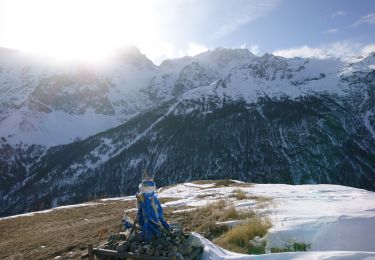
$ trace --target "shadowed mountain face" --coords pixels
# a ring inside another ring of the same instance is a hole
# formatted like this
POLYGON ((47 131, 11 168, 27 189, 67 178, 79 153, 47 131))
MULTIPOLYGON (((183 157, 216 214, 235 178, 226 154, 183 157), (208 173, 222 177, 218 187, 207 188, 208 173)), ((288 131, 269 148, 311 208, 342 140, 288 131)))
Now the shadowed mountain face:
MULTIPOLYGON (((5 215, 85 201, 100 196, 116 196, 135 193, 144 168, 155 177, 158 186, 198 179, 220 179, 229 178, 262 183, 333 183, 375 190, 375 85, 374 54, 350 64, 335 60, 286 59, 269 55, 256 57, 245 51, 220 49, 193 57, 164 62, 158 68, 151 65, 136 67, 138 72, 154 73, 148 82, 133 91, 131 97, 136 99, 139 92, 141 101, 129 99, 125 94, 122 98, 104 94, 122 86, 112 77, 93 82, 92 74, 87 78, 70 82, 79 85, 75 90, 78 94, 87 86, 97 86, 80 100, 69 98, 49 111, 38 111, 38 115, 51 114, 63 107, 66 114, 71 109, 77 114, 75 107, 95 107, 94 115, 121 116, 127 119, 112 125, 100 133, 71 142, 51 147, 42 142, 33 144, 11 143, 6 137, 1 140, 1 155, 0 214, 5 215), (133 104, 131 117, 121 109, 121 104, 133 104)), ((48 87, 39 86, 41 91, 47 92, 56 85, 47 83, 48 87)), ((30 97, 49 95, 37 95, 36 89, 30 97)), ((50 118, 43 118, 42 122, 49 122, 50 118)))

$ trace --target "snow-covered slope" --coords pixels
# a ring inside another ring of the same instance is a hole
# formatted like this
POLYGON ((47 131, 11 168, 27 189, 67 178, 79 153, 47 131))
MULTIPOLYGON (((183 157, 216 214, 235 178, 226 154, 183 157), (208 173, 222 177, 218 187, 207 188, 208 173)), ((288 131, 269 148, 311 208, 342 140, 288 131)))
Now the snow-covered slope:
MULTIPOLYGON (((310 251, 304 252, 268 254, 257 256, 242 255, 225 250, 196 234, 202 241, 205 246, 202 259, 347 259, 375 259, 375 253, 375 217, 375 193, 364 190, 336 185, 297 185, 267 184, 241 185, 244 183, 236 181, 228 187, 216 187, 215 183, 206 182, 206 184, 184 183, 160 189, 159 198, 175 198, 175 200, 167 202, 162 207, 179 208, 174 214, 178 214, 179 210, 186 207, 193 208, 202 206, 220 199, 230 200, 238 210, 254 209, 271 218, 273 225, 266 236, 267 248, 283 246, 292 240, 307 243, 311 245, 310 251), (266 207, 256 208, 257 201, 253 199, 238 200, 230 195, 237 189, 244 191, 249 198, 267 197, 272 199, 272 203, 266 207)), ((134 199, 134 196, 106 199, 102 201, 122 200, 127 201, 134 199)), ((20 216, 26 216, 34 214, 47 214, 51 211, 42 211, 20 216)), ((80 204, 73 207, 91 206, 94 204, 80 204)), ((69 206, 55 208, 54 210, 62 209, 67 210, 69 206)), ((227 223, 232 225, 240 222, 231 221, 227 223)))
MULTIPOLYGON (((256 184, 250 187, 238 186, 217 188, 213 185, 207 184, 202 185, 190 183, 184 183, 162 191, 159 197, 177 197, 181 200, 165 203, 169 206, 175 205, 196 207, 222 199, 227 199, 233 191, 239 188, 250 196, 265 196, 273 199, 273 205, 263 210, 263 214, 270 215, 274 225, 266 236, 268 248, 285 246, 288 242, 292 240, 311 244, 311 252, 282 253, 257 256, 246 256, 230 252, 215 245, 211 242, 201 237, 205 247, 202 259, 341 259, 375 259, 375 232, 375 192, 335 185, 288 185, 256 184)), ((257 203, 253 200, 246 200, 236 201, 232 199, 237 209, 242 210, 253 207, 257 203)))
POLYGON ((128 47, 106 62, 102 64, 88 64, 77 62, 59 62, 47 59, 42 60, 37 57, 9 50, 1 50, 0 55, 0 90, 3 94, 0 103, 0 136, 6 138, 8 143, 13 144, 25 143, 30 144, 39 144, 49 146, 73 142, 77 138, 86 138, 91 135, 118 125, 134 114, 150 106, 147 95, 139 92, 140 88, 144 88, 156 72, 156 66, 136 49, 128 47))
POLYGON ((71 61, 63 63, 10 50, 2 49, 0 53, 0 90, 3 94, 0 99, 0 137, 6 138, 8 143, 15 144, 24 143, 51 146, 68 143, 78 138, 82 139, 120 124, 139 113, 177 97, 202 99, 208 96, 227 97, 235 99, 244 99, 248 102, 256 102, 260 96, 297 98, 306 95, 321 93, 343 95, 349 91, 348 84, 344 84, 340 78, 344 75, 349 75, 359 71, 368 73, 374 69, 374 57, 370 56, 351 64, 345 63, 339 60, 288 59, 267 54, 261 57, 255 56, 245 49, 218 49, 200 54, 196 56, 164 61, 160 66, 156 66, 134 47, 126 47, 105 62, 98 64, 90 64, 71 61))
POLYGON ((0 101, 0 137, 6 138, 8 143, 13 144, 25 143, 53 146, 72 142, 78 138, 82 139, 121 124, 138 113, 180 95, 193 88, 210 84, 216 80, 225 77, 234 68, 251 61, 254 57, 248 50, 239 50, 219 49, 213 52, 208 52, 192 57, 187 57, 171 61, 165 61, 158 68, 134 47, 127 47, 113 55, 110 59, 102 63, 89 64, 73 61, 63 63, 5 49, 0 51, 0 90, 3 94, 0 101))
POLYGON ((281 98, 285 97, 293 99, 303 96, 319 93, 326 93, 340 95, 344 95, 348 90, 348 86, 344 85, 340 82, 340 75, 339 70, 344 67, 344 63, 339 60, 319 60, 293 59, 287 59, 266 54, 262 57, 257 58, 251 63, 245 65, 235 70, 222 80, 215 82, 209 86, 196 89, 186 93, 182 97, 183 99, 196 98, 206 98, 210 96, 214 96, 222 98, 226 97, 235 100, 243 100, 249 103, 255 103, 260 97, 281 98))
MULTIPOLYGON (((162 191, 159 197, 177 197, 182 199, 166 203, 166 205, 190 206, 194 207, 199 206, 222 199, 227 199, 236 189, 240 189, 251 197, 262 196, 274 199, 272 205, 262 210, 263 214, 270 215, 274 225, 267 236, 267 247, 282 247, 292 240, 311 244, 311 251, 370 251, 375 253, 375 232, 375 193, 369 191, 336 185, 299 185, 269 184, 256 184, 250 187, 233 186, 216 188, 213 184, 206 184, 202 185, 191 183, 183 183, 162 191)), ((231 199, 238 210, 244 210, 255 206, 256 201, 249 199, 239 200, 231 199)))
POLYGON ((105 63, 94 65, 71 63, 57 64, 5 50, 1 50, 0 91, 7 94, 1 96, 0 143, 0 214, 13 214, 38 208, 41 202, 46 209, 56 202, 62 204, 86 201, 91 194, 110 193, 114 196, 132 192, 132 186, 144 168, 157 176, 163 185, 195 179, 232 177, 246 181, 273 183, 326 183, 341 184, 375 190, 375 82, 374 53, 350 64, 339 60, 288 59, 267 54, 260 57, 252 55, 248 50, 217 49, 191 57, 165 61, 157 67, 135 48, 129 48, 105 63))

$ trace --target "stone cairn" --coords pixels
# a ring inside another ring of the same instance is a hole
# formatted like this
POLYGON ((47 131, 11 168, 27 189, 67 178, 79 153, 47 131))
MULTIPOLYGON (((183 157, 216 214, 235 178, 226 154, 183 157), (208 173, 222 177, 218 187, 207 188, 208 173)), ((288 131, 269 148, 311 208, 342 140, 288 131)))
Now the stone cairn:
POLYGON ((128 252, 139 256, 164 257, 174 259, 194 259, 196 252, 200 252, 203 247, 199 238, 194 236, 190 233, 185 231, 178 225, 171 225, 164 220, 163 210, 156 194, 156 185, 152 178, 148 177, 146 171, 139 186, 139 191, 136 195, 137 203, 137 214, 135 222, 125 213, 122 222, 124 224, 125 232, 109 236, 108 243, 101 247, 105 249, 116 250, 119 252, 128 252))
POLYGON ((169 230, 167 229, 162 229, 160 236, 156 237, 149 241, 144 241, 140 231, 136 230, 132 233, 127 235, 127 234, 123 232, 117 235, 110 235, 106 244, 100 247, 105 249, 116 250, 119 252, 130 252, 139 255, 143 255, 159 257, 167 257, 177 259, 196 259, 191 257, 192 253, 202 248, 202 244, 199 238, 192 236, 190 232, 184 231, 179 225, 171 225, 169 230))

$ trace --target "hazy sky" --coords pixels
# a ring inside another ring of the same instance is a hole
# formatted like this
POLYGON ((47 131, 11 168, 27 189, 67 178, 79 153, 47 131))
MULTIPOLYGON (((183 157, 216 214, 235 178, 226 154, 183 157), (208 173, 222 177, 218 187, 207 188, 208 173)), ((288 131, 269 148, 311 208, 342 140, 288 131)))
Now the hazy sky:
POLYGON ((150 58, 158 64, 163 59, 195 54, 215 47, 248 48, 256 54, 270 52, 287 57, 298 56, 313 56, 323 58, 329 56, 345 57, 375 51, 375 0, 369 0, 206 0, 139 0, 135 1, 115 0, 0 0, 0 46, 42 53, 48 55, 75 58, 90 58, 104 56, 114 48, 119 48, 126 43, 135 44, 150 58))

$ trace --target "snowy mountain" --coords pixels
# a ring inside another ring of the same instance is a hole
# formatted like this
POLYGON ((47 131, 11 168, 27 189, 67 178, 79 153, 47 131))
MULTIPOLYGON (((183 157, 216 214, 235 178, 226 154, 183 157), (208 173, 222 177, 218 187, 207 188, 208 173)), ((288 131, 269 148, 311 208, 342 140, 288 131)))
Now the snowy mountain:
POLYGON ((21 142, 28 144, 38 144, 50 146, 69 143, 78 138, 85 138, 91 135, 118 125, 129 117, 150 105, 145 96, 139 89, 144 88, 155 74, 157 67, 134 47, 124 50, 104 64, 85 64, 76 62, 64 63, 48 60, 40 60, 35 57, 20 53, 12 55, 5 51, 4 55, 0 56, 1 67, 0 74, 0 90, 6 94, 2 96, 0 116, 1 120, 1 134, 10 144, 17 144, 21 142))
POLYGON ((166 101, 196 87, 208 85, 218 79, 227 75, 232 68, 247 63, 253 56, 248 50, 231 50, 221 49, 214 52, 203 53, 193 58, 186 57, 181 59, 164 61, 158 68, 134 47, 127 47, 104 63, 87 64, 76 62, 59 63, 51 60, 41 60, 37 57, 5 49, 0 52, 0 90, 4 93, 0 104, 1 108, 0 112, 1 126, 0 135, 12 144, 24 143, 29 144, 40 144, 48 147, 72 142, 77 138, 82 139, 121 124, 129 118, 158 104, 166 101))
POLYGON ((1 215, 5 215, 81 201, 105 193, 111 196, 134 192, 142 170, 147 169, 161 185, 203 178, 214 179, 227 178, 266 183, 333 183, 375 190, 375 53, 348 64, 342 60, 288 59, 267 54, 260 57, 252 55, 248 50, 217 49, 191 57, 165 61, 157 67, 136 49, 130 47, 104 64, 91 66, 73 63, 62 65, 40 60, 7 50, 1 51, 0 88, 4 94, 1 99, 0 143, 0 175, 1 215))

